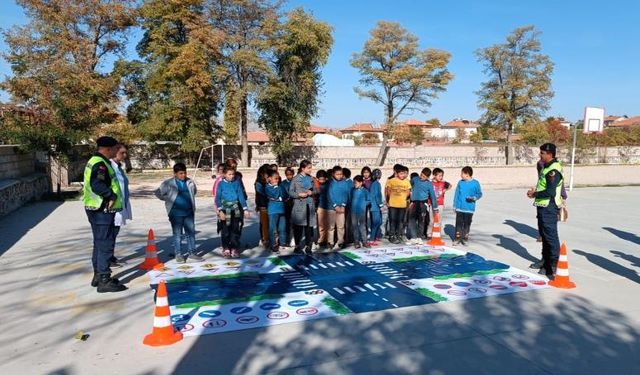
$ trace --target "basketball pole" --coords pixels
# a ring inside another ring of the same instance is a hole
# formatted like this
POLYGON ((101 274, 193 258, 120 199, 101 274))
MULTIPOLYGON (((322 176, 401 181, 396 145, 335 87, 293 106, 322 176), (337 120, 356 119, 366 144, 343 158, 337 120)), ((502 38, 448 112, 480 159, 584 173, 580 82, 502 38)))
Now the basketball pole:
POLYGON ((571 163, 570 174, 570 178, 569 191, 573 190, 574 179, 574 175, 575 155, 576 151, 577 131, 577 123, 575 123, 574 126, 573 139, 572 146, 571 163))

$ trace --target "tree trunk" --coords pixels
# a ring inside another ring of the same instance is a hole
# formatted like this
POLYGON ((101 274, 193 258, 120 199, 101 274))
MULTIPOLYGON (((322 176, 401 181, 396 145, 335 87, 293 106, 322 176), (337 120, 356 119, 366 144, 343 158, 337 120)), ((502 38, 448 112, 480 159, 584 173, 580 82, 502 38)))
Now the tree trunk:
POLYGON ((382 140, 378 156, 376 160, 376 166, 383 166, 385 162, 387 149, 388 137, 391 133, 393 114, 394 109, 392 100, 387 102, 386 109, 386 113, 385 130, 383 133, 383 140, 382 140))
POLYGON ((513 159, 512 161, 513 156, 511 150, 512 145, 511 142, 511 126, 510 124, 507 128, 506 142, 505 153, 506 165, 510 165, 513 164, 513 159))
POLYGON ((241 158, 241 162, 243 167, 250 167, 249 159, 249 155, 247 135, 248 129, 247 120, 248 102, 246 93, 243 92, 240 105, 241 115, 241 141, 242 147, 241 158))

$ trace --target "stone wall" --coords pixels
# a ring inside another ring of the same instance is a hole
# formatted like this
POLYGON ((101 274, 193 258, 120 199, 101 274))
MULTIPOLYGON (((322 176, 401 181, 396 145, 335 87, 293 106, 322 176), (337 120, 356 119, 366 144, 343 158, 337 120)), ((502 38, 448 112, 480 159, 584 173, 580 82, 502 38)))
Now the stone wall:
MULTIPOLYGON (((480 166, 502 166, 506 164, 504 153, 505 145, 433 145, 435 146, 389 147, 384 166, 391 166, 397 163, 413 167, 431 166, 452 167, 460 167, 465 165, 480 166)), ((297 165, 301 159, 311 159, 317 168, 327 168, 338 164, 350 167, 358 167, 375 163, 379 150, 378 146, 336 147, 297 146, 291 159, 286 164, 297 165)), ((159 169, 170 168, 176 161, 182 161, 191 166, 195 165, 200 155, 193 154, 187 155, 179 152, 176 145, 136 145, 130 147, 130 166, 135 169, 159 169)), ((580 164, 640 164, 640 147, 602 147, 585 150, 576 150, 576 162, 580 164)), ((211 167, 213 157, 214 166, 224 158, 233 157, 240 160, 241 147, 236 145, 221 146, 215 145, 213 149, 213 156, 210 148, 203 152, 199 167, 211 167)), ((538 147, 517 145, 513 147, 514 165, 529 165, 538 161, 538 147)), ((267 146, 250 146, 250 157, 251 167, 255 168, 266 163, 276 163, 276 158, 267 146)), ((566 162, 570 161, 570 150, 561 147, 558 155, 560 159, 566 162)))
POLYGON ((0 145, 0 216, 3 216, 18 208, 27 202, 40 199, 50 190, 48 180, 45 174, 36 171, 36 156, 32 153, 25 153, 20 151, 17 146, 11 145, 0 145))

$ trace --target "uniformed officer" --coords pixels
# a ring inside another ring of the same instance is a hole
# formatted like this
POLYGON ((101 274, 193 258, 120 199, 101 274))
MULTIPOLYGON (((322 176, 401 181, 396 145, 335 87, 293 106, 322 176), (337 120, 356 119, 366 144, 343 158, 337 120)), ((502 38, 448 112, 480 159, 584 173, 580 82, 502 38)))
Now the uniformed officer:
POLYGON ((109 159, 115 157, 118 150, 118 142, 112 137, 104 136, 97 139, 97 152, 89 160, 84 171, 83 199, 86 213, 93 232, 93 250, 92 261, 94 273, 91 286, 96 287, 98 293, 125 291, 127 288, 116 279, 111 277, 110 262, 115 244, 116 234, 114 222, 115 212, 122 210, 122 195, 118 181, 109 159))
POLYGON ((540 148, 540 159, 544 164, 542 170, 540 171, 536 188, 528 191, 527 196, 534 199, 534 204, 537 208, 538 229, 542 239, 542 263, 539 274, 546 274, 549 279, 553 279, 555 276, 560 247, 557 225, 558 221, 559 208, 562 202, 561 191, 563 184, 562 166, 556 158, 556 146, 551 143, 544 143, 540 148))

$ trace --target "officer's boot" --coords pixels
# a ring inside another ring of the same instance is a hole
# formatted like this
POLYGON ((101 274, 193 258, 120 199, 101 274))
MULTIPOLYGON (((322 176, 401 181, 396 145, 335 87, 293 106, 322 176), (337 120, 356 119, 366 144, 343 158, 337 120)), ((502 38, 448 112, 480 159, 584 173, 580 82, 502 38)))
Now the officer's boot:
POLYGON ((98 282, 97 291, 98 293, 117 292, 127 290, 127 287, 119 283, 116 279, 112 279, 109 274, 100 274, 98 282))
MULTIPOLYGON (((97 287, 99 282, 99 274, 95 272, 94 271, 93 277, 91 282, 91 286, 93 287, 97 287)), ((119 280, 116 278, 111 278, 117 283, 119 283, 119 280)))

